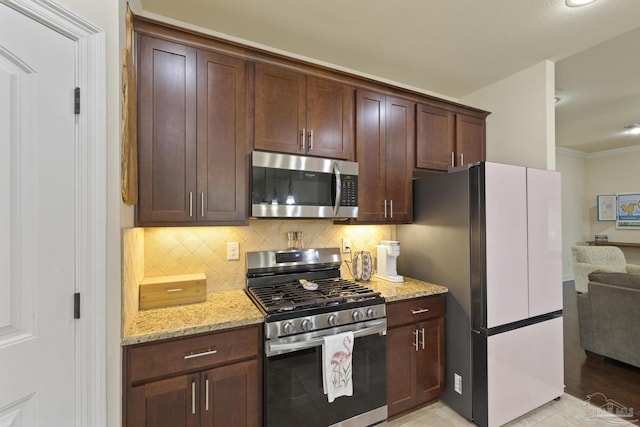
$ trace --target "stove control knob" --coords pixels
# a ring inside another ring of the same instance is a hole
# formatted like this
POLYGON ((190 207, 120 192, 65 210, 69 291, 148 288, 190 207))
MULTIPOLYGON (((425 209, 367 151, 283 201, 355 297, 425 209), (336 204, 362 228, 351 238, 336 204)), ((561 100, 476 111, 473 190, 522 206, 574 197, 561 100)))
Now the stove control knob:
POLYGON ((285 334, 289 334, 293 333, 295 329, 292 323, 290 322, 286 322, 283 326, 283 331, 285 334))
POLYGON ((309 331, 311 327, 311 321, 308 319, 303 319, 300 326, 303 331, 309 331))
POLYGON ((356 310, 352 312, 352 317, 354 321, 358 321, 362 320, 363 316, 361 312, 357 310, 356 310))
POLYGON ((366 314, 368 318, 373 318, 375 317, 377 313, 376 313, 375 309, 371 308, 369 308, 368 310, 367 308, 366 314))
POLYGON ((333 314, 332 314, 327 318, 329 325, 333 326, 337 326, 338 324, 338 319, 337 315, 333 314))

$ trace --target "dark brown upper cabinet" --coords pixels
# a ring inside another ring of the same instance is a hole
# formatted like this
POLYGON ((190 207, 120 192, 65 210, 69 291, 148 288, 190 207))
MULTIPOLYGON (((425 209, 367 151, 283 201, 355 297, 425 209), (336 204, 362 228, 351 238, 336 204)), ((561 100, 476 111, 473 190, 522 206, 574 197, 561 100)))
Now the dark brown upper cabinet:
POLYGON ((354 88, 344 83, 308 75, 266 63, 255 63, 255 149, 295 154, 352 160, 353 154, 354 88))
POLYGON ((425 104, 418 104, 416 110, 416 168, 446 171, 448 168, 485 160, 485 112, 465 114, 466 113, 443 107, 425 104))
POLYGON ((158 38, 138 35, 138 140, 139 162, 139 201, 136 212, 137 226, 193 224, 242 224, 247 222, 247 185, 246 88, 244 60, 158 38))
POLYGON ((365 90, 358 90, 356 96, 356 110, 357 114, 356 143, 357 160, 359 165, 359 206, 358 222, 383 223, 404 223, 412 221, 412 177, 415 137, 415 103, 408 100, 365 90))

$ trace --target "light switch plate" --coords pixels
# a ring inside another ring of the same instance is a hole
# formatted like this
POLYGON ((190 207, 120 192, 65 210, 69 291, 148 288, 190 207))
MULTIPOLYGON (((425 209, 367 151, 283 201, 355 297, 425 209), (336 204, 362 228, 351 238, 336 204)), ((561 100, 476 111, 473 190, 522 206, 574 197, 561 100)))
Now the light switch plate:
POLYGON ((239 242, 228 242, 227 245, 227 260, 239 260, 239 242))

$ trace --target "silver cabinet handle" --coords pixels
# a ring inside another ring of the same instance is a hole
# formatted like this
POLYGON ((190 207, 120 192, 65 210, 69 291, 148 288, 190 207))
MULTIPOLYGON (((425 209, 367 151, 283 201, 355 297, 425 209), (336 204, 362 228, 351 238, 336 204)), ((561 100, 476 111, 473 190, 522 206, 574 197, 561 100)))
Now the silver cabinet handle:
POLYGON ((184 290, 181 288, 175 288, 173 289, 167 289, 167 293, 170 293, 181 292, 184 290))
POLYGON ((451 153, 451 166, 454 167, 455 167, 455 156, 453 150, 451 153))
POLYGON ((306 130, 304 127, 301 132, 301 151, 305 152, 305 146, 306 130))
POLYGON ((209 355, 216 354, 217 352, 217 350, 213 350, 209 349, 208 350, 203 352, 197 353, 192 353, 188 355, 184 356, 185 361, 186 360, 201 357, 209 355))
POLYGON ((421 330, 422 346, 423 351, 425 348, 425 328, 422 328, 421 330))
POLYGON ((206 378, 205 383, 205 410, 208 411, 209 409, 209 380, 210 379, 206 378))
POLYGON ((462 152, 460 155, 460 165, 464 165, 464 155, 462 152))
POLYGON ((416 351, 418 351, 418 330, 416 329, 413 333, 415 336, 415 341, 413 345, 414 345, 416 351))
POLYGON ((393 201, 394 200, 390 199, 390 218, 393 218, 393 201))
POLYGON ((384 203, 384 217, 386 220, 387 216, 387 201, 385 198, 384 203))
POLYGON ((196 398, 195 394, 196 392, 196 386, 195 381, 192 381, 192 397, 191 395, 192 401, 192 414, 195 415, 196 411, 196 398))
POLYGON ((422 308, 424 309, 413 310, 411 311, 412 315, 414 315, 424 313, 429 311, 429 308, 422 308))
POLYGON ((309 150, 313 150, 313 130, 310 130, 309 133, 309 150))
POLYGON ((204 192, 201 192, 201 217, 204 218, 204 200, 205 202, 204 196, 204 192))
POLYGON ((189 217, 192 217, 193 215, 193 193, 191 192, 189 192, 189 217))

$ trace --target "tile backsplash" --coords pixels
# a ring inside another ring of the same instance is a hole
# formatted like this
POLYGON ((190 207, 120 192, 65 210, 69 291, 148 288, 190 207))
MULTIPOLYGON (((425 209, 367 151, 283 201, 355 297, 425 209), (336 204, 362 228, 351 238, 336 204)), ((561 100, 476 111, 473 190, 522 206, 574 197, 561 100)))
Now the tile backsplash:
MULTIPOLYGON (((138 283, 145 277, 199 273, 205 273, 207 280, 207 292, 244 288, 246 271, 245 252, 288 248, 287 231, 302 231, 304 235, 304 247, 341 247, 342 237, 350 238, 352 251, 367 250, 375 257, 377 244, 382 240, 395 239, 395 225, 338 225, 330 220, 255 220, 251 219, 249 227, 176 227, 136 228, 123 230, 123 327, 127 327, 132 317, 137 310, 138 300, 138 283), (227 261, 227 242, 240 242, 240 260, 227 261)), ((348 278, 352 275, 343 262, 342 275, 348 278)))

